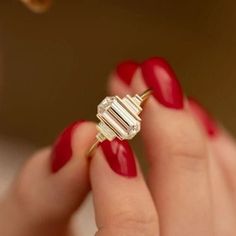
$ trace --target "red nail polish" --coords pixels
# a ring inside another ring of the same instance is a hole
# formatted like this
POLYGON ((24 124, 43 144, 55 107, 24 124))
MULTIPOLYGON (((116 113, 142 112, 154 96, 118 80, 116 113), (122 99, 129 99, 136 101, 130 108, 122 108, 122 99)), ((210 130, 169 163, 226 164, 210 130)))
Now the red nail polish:
POLYGON ((71 159, 72 155, 72 151, 71 140, 73 133, 73 131, 84 121, 76 121, 70 125, 59 135, 54 144, 52 149, 51 156, 51 169, 53 173, 58 171, 60 169, 71 159))
POLYGON ((116 67, 116 72, 118 76, 125 84, 130 85, 132 79, 134 74, 136 71, 139 65, 138 63, 131 61, 125 61, 121 63, 116 67))
POLYGON ((184 108, 183 107, 183 93, 179 82, 175 73, 171 67, 165 59, 157 57, 148 60, 143 63, 141 67, 143 76, 145 81, 145 82, 149 88, 153 89, 153 94, 156 99, 163 105, 169 108, 180 109, 184 108))
POLYGON ((194 115, 199 121, 202 125, 209 137, 213 137, 217 136, 218 132, 218 128, 216 122, 205 108, 197 101, 193 98, 188 98, 189 107, 194 115))
POLYGON ((101 143, 100 146, 101 147, 107 161, 112 170, 120 175, 128 177, 133 177, 137 176, 136 164, 135 161, 133 152, 127 141, 122 141, 118 139, 114 139, 112 142, 106 140, 101 143))

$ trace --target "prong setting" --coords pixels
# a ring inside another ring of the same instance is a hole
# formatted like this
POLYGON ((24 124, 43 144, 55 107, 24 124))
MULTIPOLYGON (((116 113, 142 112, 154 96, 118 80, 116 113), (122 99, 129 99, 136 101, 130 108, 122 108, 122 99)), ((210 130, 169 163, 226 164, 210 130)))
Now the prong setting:
POLYGON ((140 131, 141 125, 141 119, 139 115, 142 110, 141 103, 142 103, 142 99, 138 94, 133 97, 127 95, 122 99, 117 96, 110 97, 106 97, 98 106, 97 112, 97 116, 100 121, 97 126, 99 133, 97 136, 97 140, 104 141, 102 140, 107 139, 110 141, 117 137, 121 140, 131 139, 140 131))
POLYGON ((88 156, 92 155, 93 152, 99 143, 107 139, 107 140, 111 141, 115 138, 119 138, 120 140, 131 139, 140 131, 141 127, 141 119, 139 115, 141 113, 142 109, 143 102, 147 100, 147 98, 151 95, 152 91, 151 89, 148 89, 139 95, 137 94, 134 96, 127 95, 123 98, 116 96, 107 97, 98 105, 97 110, 97 116, 100 121, 97 125, 98 133, 96 136, 96 140, 90 148, 88 152, 88 156))

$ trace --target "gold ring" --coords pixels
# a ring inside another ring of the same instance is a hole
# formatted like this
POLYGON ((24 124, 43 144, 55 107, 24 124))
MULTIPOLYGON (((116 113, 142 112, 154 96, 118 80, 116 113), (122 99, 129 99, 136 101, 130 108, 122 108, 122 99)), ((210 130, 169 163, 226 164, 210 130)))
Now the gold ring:
POLYGON ((146 91, 139 95, 137 94, 133 96, 127 95, 123 98, 116 96, 107 97, 98 105, 97 110, 97 118, 101 121, 97 125, 98 133, 96 136, 96 140, 89 150, 88 155, 90 156, 100 142, 102 142, 107 139, 107 140, 111 141, 115 138, 119 138, 121 140, 127 140, 131 139, 140 131, 141 125, 141 119, 139 115, 141 113, 143 104, 148 98, 152 93, 151 89, 147 89, 146 91))

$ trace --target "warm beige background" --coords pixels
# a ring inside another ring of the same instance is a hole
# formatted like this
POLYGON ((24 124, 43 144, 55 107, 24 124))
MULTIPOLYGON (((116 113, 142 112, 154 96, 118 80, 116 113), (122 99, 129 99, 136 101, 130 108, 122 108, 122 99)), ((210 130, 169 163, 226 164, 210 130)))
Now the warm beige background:
POLYGON ((202 1, 180 0, 176 1, 166 0, 141 1, 99 0, 94 1, 76 0, 64 1, 56 0, 52 9, 44 15, 36 15, 30 12, 17 0, 1 0, 0 5, 0 50, 2 54, 2 63, 1 70, 3 81, 0 102, 0 129, 1 133, 26 139, 38 145, 42 145, 50 143, 58 131, 68 123, 78 118, 95 119, 96 104, 105 96, 106 79, 108 74, 118 61, 129 58, 141 60, 152 55, 160 55, 165 57, 169 60, 176 70, 187 94, 193 95, 205 104, 232 132, 236 133, 236 95, 235 91, 236 83, 236 69, 235 65, 236 45, 236 1, 202 1))

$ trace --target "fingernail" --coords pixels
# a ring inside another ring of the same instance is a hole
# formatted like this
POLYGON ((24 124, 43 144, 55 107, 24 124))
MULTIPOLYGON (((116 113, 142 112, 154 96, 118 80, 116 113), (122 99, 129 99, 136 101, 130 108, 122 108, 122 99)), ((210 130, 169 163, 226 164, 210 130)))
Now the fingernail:
POLYGON ((137 176, 137 173, 135 161, 133 152, 127 141, 122 141, 118 139, 114 139, 112 142, 106 140, 101 143, 100 146, 109 165, 113 171, 120 175, 127 177, 133 177, 137 176))
POLYGON ((119 64, 118 65, 116 68, 116 72, 118 76, 126 85, 130 85, 132 79, 134 74, 136 71, 139 65, 139 64, 135 62, 130 60, 131 61, 125 61, 119 64))
POLYGON ((208 136, 212 138, 217 136, 218 132, 218 129, 216 121, 213 118, 207 110, 197 101, 193 98, 188 98, 189 107, 194 115, 199 121, 202 125, 206 132, 208 136))
POLYGON ((145 61, 141 66, 142 72, 145 82, 149 88, 153 89, 153 94, 156 99, 163 105, 169 108, 179 109, 183 109, 183 94, 182 89, 175 73, 171 67, 165 59, 157 57, 145 61))
POLYGON ((71 142, 73 133, 76 128, 82 123, 85 121, 76 121, 70 125, 59 135, 54 144, 52 149, 51 156, 51 171, 54 173, 61 169, 71 158, 72 156, 72 146, 71 142))

